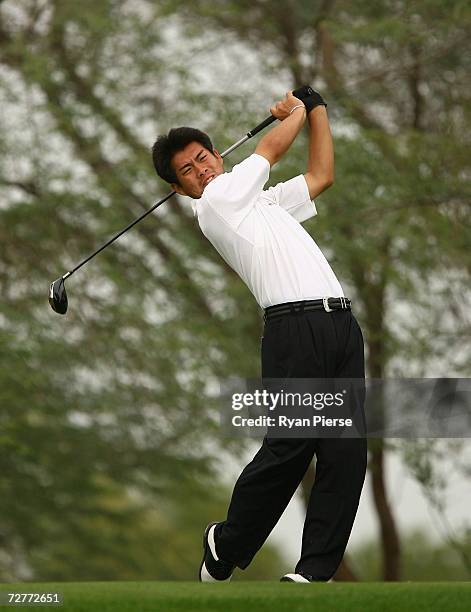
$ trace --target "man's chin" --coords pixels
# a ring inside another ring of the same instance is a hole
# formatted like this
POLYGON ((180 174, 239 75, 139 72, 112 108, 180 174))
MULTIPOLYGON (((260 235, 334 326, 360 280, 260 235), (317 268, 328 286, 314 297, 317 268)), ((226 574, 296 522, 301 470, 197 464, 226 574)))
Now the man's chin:
POLYGON ((179 195, 188 197, 192 199, 199 199, 202 197, 203 193, 202 191, 200 194, 198 194, 184 191, 186 192, 182 193, 177 192, 179 195))

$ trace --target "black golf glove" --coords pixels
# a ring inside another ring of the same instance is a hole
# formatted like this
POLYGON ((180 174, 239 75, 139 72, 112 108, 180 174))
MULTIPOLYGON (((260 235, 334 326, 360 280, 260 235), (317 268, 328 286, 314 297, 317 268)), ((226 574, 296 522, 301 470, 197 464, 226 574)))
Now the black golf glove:
POLYGON ((292 92, 294 96, 300 99, 305 105, 307 114, 309 114, 311 110, 317 106, 322 105, 327 106, 320 93, 314 90, 310 86, 306 85, 297 89, 292 92))

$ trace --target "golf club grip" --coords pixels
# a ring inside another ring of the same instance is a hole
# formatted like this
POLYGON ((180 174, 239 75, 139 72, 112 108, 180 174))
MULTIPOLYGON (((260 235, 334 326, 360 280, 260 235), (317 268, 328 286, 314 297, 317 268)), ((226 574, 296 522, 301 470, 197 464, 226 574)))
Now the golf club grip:
MULTIPOLYGON (((300 87, 292 92, 294 96, 304 101, 309 97, 315 93, 313 89, 309 85, 305 85, 300 87)), ((250 139, 252 137, 269 125, 276 120, 275 116, 271 115, 258 125, 252 130, 247 133, 247 135, 250 139)))
POLYGON ((250 139, 252 137, 269 125, 273 122, 277 120, 273 115, 271 115, 268 117, 253 129, 247 133, 247 135, 250 139))

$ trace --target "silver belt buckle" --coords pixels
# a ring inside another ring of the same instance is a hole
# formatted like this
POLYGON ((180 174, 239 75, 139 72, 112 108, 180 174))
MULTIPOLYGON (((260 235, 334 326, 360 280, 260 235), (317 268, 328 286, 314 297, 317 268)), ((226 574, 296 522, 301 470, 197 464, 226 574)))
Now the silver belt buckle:
POLYGON ((328 305, 328 297, 323 297, 322 299, 324 310, 327 312, 332 312, 333 310, 328 305))

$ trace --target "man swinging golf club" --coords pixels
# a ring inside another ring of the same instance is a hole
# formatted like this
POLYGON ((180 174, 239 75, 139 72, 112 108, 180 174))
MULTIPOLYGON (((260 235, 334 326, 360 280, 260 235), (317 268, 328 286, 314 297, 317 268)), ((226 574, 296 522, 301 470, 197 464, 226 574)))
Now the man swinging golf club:
MULTIPOLYGON (((334 175, 333 146, 325 103, 319 93, 310 90, 311 94, 302 100, 289 92, 269 110, 280 121, 261 140, 252 154, 228 172, 224 171, 222 158, 205 133, 189 127, 177 128, 158 138, 153 147, 153 161, 157 173, 179 193, 190 197, 201 231, 246 284, 265 313, 265 323, 262 344, 262 378, 364 378, 364 358, 362 333, 340 284, 325 257, 301 223, 317 214, 313 199, 332 184, 334 175), (285 154, 308 118, 309 127, 309 152, 307 172, 264 190, 271 168, 285 154)), ((235 484, 226 520, 208 525, 204 534, 204 553, 199 577, 202 582, 229 581, 236 566, 244 570, 268 537, 299 485, 312 459, 316 455, 316 477, 310 496, 304 524, 301 555, 294 572, 281 577, 283 581, 302 582, 328 581, 335 573, 342 559, 352 528, 366 471, 367 448, 365 438, 275 438, 266 436, 252 461, 246 466, 235 484)))

